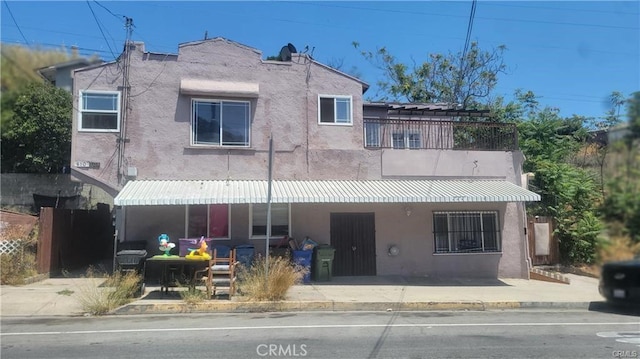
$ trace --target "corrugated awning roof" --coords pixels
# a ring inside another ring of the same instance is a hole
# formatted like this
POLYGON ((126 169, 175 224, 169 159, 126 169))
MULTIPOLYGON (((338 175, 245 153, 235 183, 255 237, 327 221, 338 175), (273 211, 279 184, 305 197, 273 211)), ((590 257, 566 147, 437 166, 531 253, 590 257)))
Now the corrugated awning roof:
MULTIPOLYGON (((272 203, 404 203, 469 202, 509 202, 540 201, 539 195, 509 182, 502 180, 319 180, 313 181, 272 181, 272 203)), ((267 203, 267 180, 138 180, 127 183, 114 200, 114 205, 121 206, 223 204, 267 203)))

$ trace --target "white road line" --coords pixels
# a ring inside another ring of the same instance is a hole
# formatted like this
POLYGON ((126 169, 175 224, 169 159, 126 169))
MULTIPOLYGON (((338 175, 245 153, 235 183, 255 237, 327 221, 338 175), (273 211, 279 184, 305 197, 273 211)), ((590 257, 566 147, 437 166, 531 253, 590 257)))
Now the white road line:
POLYGON ((254 326, 250 327, 246 326, 236 327, 200 327, 178 328, 155 328, 133 329, 96 330, 78 331, 60 331, 38 332, 28 332, 0 333, 0 336, 54 335, 91 334, 143 333, 146 332, 207 331, 253 330, 276 330, 299 329, 314 329, 323 328, 327 329, 352 328, 383 328, 387 327, 400 328, 412 328, 463 327, 518 327, 541 326, 614 326, 626 325, 640 327, 640 322, 598 322, 590 323, 579 322, 575 323, 472 323, 420 324, 344 324, 310 325, 270 326, 254 326))
POLYGON ((624 332, 599 332, 595 334, 599 337, 606 338, 614 338, 618 342, 630 344, 637 344, 640 348, 640 331, 626 331, 624 332))

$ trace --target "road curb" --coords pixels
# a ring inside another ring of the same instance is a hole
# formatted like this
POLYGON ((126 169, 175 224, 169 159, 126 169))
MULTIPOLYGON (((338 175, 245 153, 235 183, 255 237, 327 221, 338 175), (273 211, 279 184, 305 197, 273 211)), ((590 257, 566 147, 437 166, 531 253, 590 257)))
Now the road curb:
POLYGON ((292 301, 270 302, 208 301, 196 304, 178 303, 142 303, 134 302, 116 309, 110 313, 116 315, 145 314, 196 313, 214 312, 227 313, 250 312, 284 312, 307 311, 333 311, 337 312, 358 311, 475 311, 521 309, 589 309, 590 302, 558 302, 502 301, 488 302, 478 301, 404 302, 347 302, 325 301, 292 301))

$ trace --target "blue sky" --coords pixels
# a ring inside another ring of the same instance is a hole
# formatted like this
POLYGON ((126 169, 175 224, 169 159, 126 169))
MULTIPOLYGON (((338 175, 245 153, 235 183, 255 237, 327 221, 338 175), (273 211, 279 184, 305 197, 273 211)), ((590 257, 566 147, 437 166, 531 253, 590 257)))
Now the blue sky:
MULTIPOLYGON (((96 1, 1 1, 1 39, 3 43, 45 47, 78 46, 82 55, 97 54, 105 60, 111 60, 121 50, 125 37, 123 16, 133 18, 133 40, 145 42, 147 51, 176 54, 178 44, 203 39, 206 30, 209 37, 221 36, 261 50, 264 57, 277 54, 283 45, 291 43, 301 50, 308 45, 317 61, 342 65, 346 71, 353 67, 371 87, 364 97, 375 97, 381 72, 365 60, 351 44, 356 40, 365 51, 384 46, 401 61, 422 63, 430 53, 458 53, 464 46, 472 1, 430 1, 388 2, 380 1, 332 2, 290 1, 282 2, 208 1, 186 2, 160 1, 96 1)), ((502 1, 481 1, 477 2, 471 39, 487 50, 503 44, 508 48, 503 57, 508 69, 501 77, 493 95, 503 95, 509 99, 517 88, 532 91, 540 97, 541 104, 559 108, 563 116, 578 115, 601 117, 607 109, 606 99, 613 90, 627 95, 640 89, 640 1, 502 1)))

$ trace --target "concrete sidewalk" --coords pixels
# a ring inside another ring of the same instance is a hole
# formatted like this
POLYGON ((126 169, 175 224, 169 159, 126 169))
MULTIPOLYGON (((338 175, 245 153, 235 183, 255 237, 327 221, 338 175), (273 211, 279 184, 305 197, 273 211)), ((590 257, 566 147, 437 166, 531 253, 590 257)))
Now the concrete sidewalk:
MULTIPOLYGON (((530 308, 556 308, 587 309, 595 303, 602 303, 603 299, 598 292, 598 279, 568 274, 564 274, 571 279, 571 284, 564 284, 522 279, 477 280, 465 279, 438 280, 425 278, 384 276, 380 277, 336 277, 330 282, 316 283, 295 286, 290 290, 286 302, 248 302, 237 296, 230 300, 208 300, 196 305, 188 305, 175 293, 161 294, 158 287, 148 287, 143 297, 114 311, 113 314, 135 314, 201 312, 307 311, 314 310, 336 311, 357 310, 478 310, 530 308)), ((102 280, 89 278, 50 278, 24 286, 0 286, 1 316, 77 316, 83 314, 78 298, 83 291, 94 290, 101 284, 102 280)))
POLYGON ((13 316, 29 317, 46 316, 80 316, 84 314, 80 303, 78 299, 82 292, 94 290, 105 281, 98 278, 79 278, 49 278, 29 284, 21 286, 14 286, 4 285, 0 286, 0 313, 2 317, 13 316))
POLYGON ((290 290, 286 301, 276 303, 266 302, 247 302, 237 297, 232 300, 213 300, 190 306, 178 300, 169 301, 158 295, 150 295, 117 310, 116 314, 127 314, 218 311, 233 312, 262 311, 297 311, 322 310, 331 311, 374 310, 479 310, 533 308, 557 308, 588 309, 593 302, 604 302, 597 289, 598 279, 568 274, 572 284, 562 284, 531 280, 513 279, 486 280, 478 279, 457 279, 441 280, 424 278, 384 276, 378 277, 336 277, 330 282, 308 284, 295 286, 290 290))

